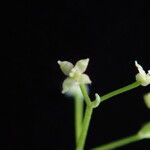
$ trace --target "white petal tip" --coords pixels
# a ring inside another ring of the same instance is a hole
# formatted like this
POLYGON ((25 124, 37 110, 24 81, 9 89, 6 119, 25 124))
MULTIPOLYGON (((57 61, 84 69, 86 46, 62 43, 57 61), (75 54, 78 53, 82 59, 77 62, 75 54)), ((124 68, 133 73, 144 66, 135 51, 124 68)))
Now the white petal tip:
POLYGON ((89 58, 84 59, 87 61, 88 64, 90 59, 89 58))
POLYGON ((138 67, 139 67, 139 65, 136 59, 135 62, 135 66, 138 67))
POLYGON ((57 63, 60 65, 62 61, 58 60, 57 63))
POLYGON ((67 92, 63 90, 61 93, 64 94, 67 92))

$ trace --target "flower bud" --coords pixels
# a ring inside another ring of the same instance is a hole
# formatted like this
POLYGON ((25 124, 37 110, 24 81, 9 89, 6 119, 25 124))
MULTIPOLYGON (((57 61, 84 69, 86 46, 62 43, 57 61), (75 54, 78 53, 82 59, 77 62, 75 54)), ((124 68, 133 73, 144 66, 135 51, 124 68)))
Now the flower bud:
POLYGON ((150 137, 150 122, 147 123, 142 127, 138 133, 139 137, 142 139, 149 139, 150 137))
POLYGON ((150 92, 144 95, 144 101, 147 107, 150 109, 150 92))

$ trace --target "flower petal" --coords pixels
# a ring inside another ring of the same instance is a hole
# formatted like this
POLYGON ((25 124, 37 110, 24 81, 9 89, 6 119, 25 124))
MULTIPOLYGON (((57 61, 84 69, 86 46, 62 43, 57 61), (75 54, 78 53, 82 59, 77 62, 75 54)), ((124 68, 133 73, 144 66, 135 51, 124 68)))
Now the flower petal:
POLYGON ((135 65, 137 68, 140 74, 145 75, 146 75, 146 74, 141 65, 139 65, 137 61, 135 61, 135 65))
POLYGON ((70 91, 75 87, 73 86, 77 86, 78 84, 76 81, 71 78, 70 79, 69 77, 65 79, 62 86, 63 90, 62 91, 63 94, 70 91))
POLYGON ((146 80, 146 75, 143 75, 139 73, 136 75, 136 80, 139 81, 142 86, 146 86, 147 85, 146 80))
POLYGON ((81 74, 77 80, 80 84, 91 84, 91 81, 88 75, 84 74, 81 74))
POLYGON ((149 85, 150 83, 150 74, 147 74, 146 79, 146 84, 149 85))
POLYGON ((73 64, 67 61, 59 61, 61 60, 57 61, 62 71, 65 75, 69 76, 69 74, 71 70, 74 66, 73 64))
POLYGON ((82 100, 83 99, 83 95, 81 91, 80 86, 77 84, 75 85, 71 88, 70 88, 68 92, 64 93, 68 96, 69 96, 73 97, 71 96, 75 97, 77 96, 82 100))
POLYGON ((139 71, 139 72, 136 76, 136 80, 140 82, 142 86, 146 86, 150 84, 150 71, 149 69, 147 74, 146 74, 142 67, 143 66, 140 66, 137 62, 136 60, 135 63, 135 64, 137 68, 139 71))
POLYGON ((74 65, 76 66, 70 71, 73 72, 77 72, 81 73, 85 72, 85 71, 87 68, 89 62, 89 58, 85 59, 84 59, 77 61, 78 62, 74 65))

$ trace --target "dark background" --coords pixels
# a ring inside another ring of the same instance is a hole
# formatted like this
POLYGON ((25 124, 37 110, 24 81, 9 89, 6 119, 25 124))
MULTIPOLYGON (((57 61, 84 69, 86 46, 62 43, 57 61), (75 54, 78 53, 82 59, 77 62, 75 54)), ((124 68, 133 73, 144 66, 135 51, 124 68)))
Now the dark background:
MULTIPOLYGON (((11 50, 7 55, 8 69, 7 67, 8 74, 5 76, 8 81, 9 93, 10 99, 6 100, 7 105, 5 112, 5 121, 8 125, 7 133, 4 138, 7 141, 5 146, 8 150, 12 149, 29 150, 56 150, 60 149, 65 150, 70 150, 74 149, 74 125, 73 121, 74 113, 74 104, 73 100, 68 98, 61 94, 61 85, 65 77, 60 70, 57 64, 57 60, 67 60, 74 63, 78 60, 84 58, 90 58, 90 63, 86 72, 90 77, 92 81, 90 88, 90 94, 93 98, 95 91, 101 95, 126 85, 135 81, 135 74, 138 72, 134 65, 136 59, 144 68, 147 71, 150 65, 149 52, 150 47, 149 42, 149 19, 148 12, 149 8, 147 4, 142 1, 123 1, 119 2, 103 0, 103 1, 65 0, 66 1, 55 1, 55 4, 50 1, 40 1, 32 2, 26 1, 8 3, 8 14, 7 18, 8 24, 8 35, 9 45, 11 50)), ((94 111, 93 118, 90 127, 85 149, 89 149, 98 145, 106 143, 132 134, 138 131, 142 124, 148 121, 150 112, 143 103, 143 95, 147 92, 149 87, 140 87, 129 92, 118 96, 107 102, 102 103, 101 106, 94 111)), ((150 146, 148 139, 134 144, 129 145, 119 149, 126 150, 146 150, 146 146, 150 146)))

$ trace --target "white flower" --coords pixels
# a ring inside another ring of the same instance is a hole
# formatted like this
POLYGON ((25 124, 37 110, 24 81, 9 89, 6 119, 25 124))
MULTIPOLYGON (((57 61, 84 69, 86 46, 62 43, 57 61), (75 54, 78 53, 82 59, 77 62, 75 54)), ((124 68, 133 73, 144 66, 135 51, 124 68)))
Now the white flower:
POLYGON ((142 86, 146 86, 150 84, 150 71, 149 69, 147 75, 146 73, 143 69, 142 66, 137 63, 137 61, 135 61, 135 64, 139 72, 136 76, 136 80, 140 82, 142 86))
POLYGON ((91 82, 91 81, 88 75, 84 74, 84 72, 85 72, 89 62, 89 58, 85 59, 83 59, 76 62, 75 66, 71 63, 67 61, 58 61, 58 63, 63 73, 68 76, 64 81, 62 87, 63 88, 62 93, 65 94, 63 93, 68 93, 72 95, 73 94, 77 94, 81 93, 81 91, 79 85, 80 84, 90 84, 91 82))
POLYGON ((150 92, 145 95, 144 96, 144 101, 147 107, 150 109, 150 92))

